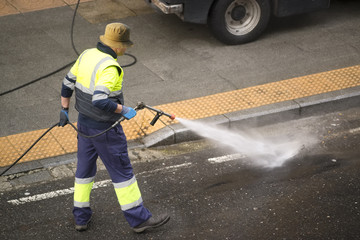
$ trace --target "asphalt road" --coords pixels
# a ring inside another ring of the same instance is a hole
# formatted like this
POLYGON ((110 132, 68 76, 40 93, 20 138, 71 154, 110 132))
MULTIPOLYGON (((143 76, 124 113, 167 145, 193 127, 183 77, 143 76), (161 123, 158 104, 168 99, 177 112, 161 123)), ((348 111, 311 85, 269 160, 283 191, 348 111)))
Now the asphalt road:
POLYGON ((12 191, 1 192, 0 205, 0 239, 179 239, 360 239, 359 223, 360 219, 360 155, 359 142, 360 134, 359 121, 360 109, 350 109, 321 116, 260 127, 254 130, 263 135, 282 137, 288 135, 302 140, 304 147, 296 157, 279 168, 267 169, 252 166, 252 160, 247 158, 235 158, 224 162, 212 160, 235 153, 217 143, 199 141, 151 149, 153 155, 162 156, 156 158, 146 157, 147 150, 135 161, 134 166, 145 204, 154 214, 165 211, 172 216, 168 224, 160 228, 140 235, 133 233, 126 223, 118 205, 112 185, 106 171, 98 171, 97 178, 98 187, 93 190, 91 202, 94 211, 93 220, 88 231, 80 233, 75 231, 72 218, 72 193, 67 191, 73 186, 73 176, 54 181, 35 184, 12 191), (313 137, 317 138, 315 142, 309 140, 313 137), (16 202, 24 203, 17 206, 16 202))
MULTIPOLYGON (((359 108, 346 111, 258 129, 267 134, 280 135, 289 133, 304 140, 305 147, 297 157, 282 167, 270 170, 251 166, 249 159, 240 159, 219 163, 211 163, 208 159, 233 154, 217 144, 197 142, 163 148, 151 149, 162 157, 138 159, 134 165, 145 204, 153 213, 167 211, 171 216, 170 222, 162 228, 140 235, 133 233, 126 223, 118 205, 113 188, 105 171, 98 171, 97 182, 102 183, 92 192, 93 221, 88 232, 79 233, 74 230, 72 215, 72 176, 53 181, 33 184, 19 189, 0 193, 0 239, 9 239, 196 239, 360 239, 360 216, 359 203, 360 189, 359 108), (308 145, 307 134, 315 134, 318 141, 316 145, 308 145), (12 204, 17 201, 29 201, 20 205, 12 204)), ((125 70, 127 75, 124 86, 128 103, 135 103, 141 99, 150 105, 155 105, 197 97, 359 64, 359 3, 355 1, 336 2, 329 10, 283 19, 274 19, 265 33, 258 41, 240 46, 224 46, 212 37, 205 26, 183 23, 175 16, 151 14, 124 19, 133 29, 133 38, 136 44, 130 51, 138 57, 138 64, 125 70)), ((0 22, 3 61, 0 65, 4 78, 1 91, 8 90, 13 84, 17 86, 66 64, 75 58, 69 43, 69 21, 58 21, 71 18, 73 12, 69 7, 14 16, 3 17, 0 22), (31 30, 20 34, 17 29, 24 29, 24 25, 31 30), (25 47, 23 51, 17 51, 19 44, 25 47)), ((67 70, 48 79, 2 98, 0 111, 8 113, 1 118, 1 136, 46 127, 58 120, 58 112, 60 83, 67 70)), ((80 51, 93 46, 104 29, 105 22, 94 26, 79 17, 76 23, 75 43, 80 51)))

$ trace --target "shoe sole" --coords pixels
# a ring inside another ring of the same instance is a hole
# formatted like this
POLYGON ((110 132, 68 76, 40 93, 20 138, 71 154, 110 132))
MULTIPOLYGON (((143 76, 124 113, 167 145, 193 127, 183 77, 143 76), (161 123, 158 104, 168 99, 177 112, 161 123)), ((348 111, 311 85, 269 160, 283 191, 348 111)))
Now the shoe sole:
POLYGON ((79 232, 85 231, 89 228, 88 227, 87 225, 82 226, 78 225, 76 227, 75 225, 75 230, 79 232))
POLYGON ((75 230, 80 232, 85 231, 87 230, 91 221, 91 218, 90 218, 87 223, 86 225, 75 225, 75 230))
POLYGON ((150 226, 145 226, 141 228, 133 228, 133 231, 137 233, 139 233, 143 232, 148 229, 155 228, 159 227, 165 224, 170 220, 170 216, 169 216, 166 218, 161 222, 156 225, 150 226))

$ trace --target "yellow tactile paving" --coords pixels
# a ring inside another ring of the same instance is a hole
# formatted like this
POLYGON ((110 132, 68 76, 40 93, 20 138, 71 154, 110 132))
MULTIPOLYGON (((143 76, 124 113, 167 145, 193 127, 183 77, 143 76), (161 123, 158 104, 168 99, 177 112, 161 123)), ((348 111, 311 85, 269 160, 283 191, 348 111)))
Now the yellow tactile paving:
POLYGON ((1 166, 4 166, 12 164, 19 156, 20 158, 20 154, 10 142, 8 138, 6 137, 2 137, 4 138, 0 138, 0 144, 1 162, 1 166))
MULTIPOLYGON (((39 130, 35 131, 12 135, 5 137, 10 143, 16 151, 16 154, 13 155, 15 156, 3 157, 1 152, 0 154, 1 158, 1 166, 5 166, 11 163, 27 150, 46 130, 39 130)), ((24 157, 21 161, 23 162, 32 160, 37 159, 41 159, 55 156, 62 155, 66 153, 61 147, 52 134, 47 134, 44 138, 35 145, 24 157)))
POLYGON ((18 14, 21 12, 18 10, 12 5, 7 1, 4 0, 0 0, 0 16, 2 16, 14 14, 18 14))
POLYGON ((189 119, 198 119, 230 112, 257 107, 269 104, 291 100, 348 88, 358 86, 360 86, 360 65, 321 73, 266 84, 247 88, 208 96, 184 101, 156 106, 166 112, 173 112, 176 116, 189 119))
MULTIPOLYGON (((76 152, 77 150, 77 137, 76 133, 73 128, 69 125, 68 125, 63 128, 55 127, 54 130, 53 128, 49 134, 52 134, 58 144, 65 152, 65 153, 69 153, 76 152)), ((76 122, 74 125, 76 126, 76 122)))
MULTIPOLYGON (((355 66, 301 77, 300 77, 232 91, 161 105, 153 107, 174 114, 178 117, 189 119, 199 119, 227 113, 261 106, 320 94, 358 86, 360 86, 360 65, 355 66)), ((22 161, 27 161, 34 160, 71 153, 77 151, 77 141, 75 131, 68 125, 62 129, 56 127, 31 150, 22 161)), ((17 159, 46 129, 13 135, 0 138, 0 166, 5 166, 9 165, 17 159)), ((154 113, 146 109, 138 112, 137 116, 133 119, 122 123, 126 135, 128 140, 140 138, 160 129, 168 124, 177 123, 165 117, 161 117, 153 127, 150 123, 154 116, 154 113)))

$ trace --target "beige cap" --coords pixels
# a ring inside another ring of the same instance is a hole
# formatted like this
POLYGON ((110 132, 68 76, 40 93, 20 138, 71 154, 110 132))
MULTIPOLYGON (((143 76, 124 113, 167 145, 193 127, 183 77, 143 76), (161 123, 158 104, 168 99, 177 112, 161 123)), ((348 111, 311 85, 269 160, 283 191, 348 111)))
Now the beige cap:
POLYGON ((120 23, 111 23, 106 26, 105 30, 105 34, 100 36, 100 41, 105 44, 111 47, 117 48, 126 47, 130 47, 134 44, 133 43, 130 39, 130 29, 127 25, 120 23))

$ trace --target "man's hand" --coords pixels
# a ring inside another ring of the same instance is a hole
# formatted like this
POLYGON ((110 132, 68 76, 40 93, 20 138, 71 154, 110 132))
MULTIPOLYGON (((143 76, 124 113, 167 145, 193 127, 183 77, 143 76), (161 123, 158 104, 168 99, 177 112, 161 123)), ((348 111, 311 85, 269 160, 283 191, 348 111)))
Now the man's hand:
POLYGON ((68 110, 66 109, 62 109, 60 112, 60 121, 58 126, 64 127, 66 124, 67 126, 67 124, 69 120, 68 114, 68 110))
POLYGON ((123 105, 122 108, 121 114, 128 120, 136 116, 137 112, 132 108, 131 107, 127 107, 123 105))

